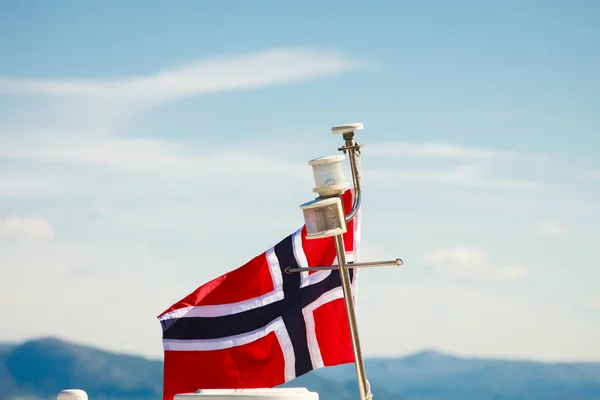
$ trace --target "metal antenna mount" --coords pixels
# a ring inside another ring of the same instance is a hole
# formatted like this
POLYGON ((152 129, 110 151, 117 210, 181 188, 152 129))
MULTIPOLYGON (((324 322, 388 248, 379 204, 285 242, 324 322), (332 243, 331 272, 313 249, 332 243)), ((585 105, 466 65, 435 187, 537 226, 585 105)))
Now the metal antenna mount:
POLYGON ((361 145, 354 140, 355 131, 363 129, 363 123, 353 123, 332 127, 332 134, 342 134, 346 144, 338 149, 349 156, 354 192, 354 201, 351 209, 345 216, 342 211, 341 204, 342 188, 347 187, 341 167, 341 160, 344 156, 332 156, 313 160, 309 163, 314 169, 316 188, 312 190, 320 194, 318 198, 301 206, 304 211, 307 230, 307 239, 334 236, 335 241, 338 265, 326 266, 313 266, 298 268, 287 267, 286 273, 293 273, 307 271, 339 270, 341 280, 353 349, 360 400, 371 400, 372 396, 366 374, 359 337, 349 272, 349 268, 363 268, 385 266, 400 266, 404 264, 400 258, 390 261, 347 263, 343 235, 346 231, 346 224, 354 218, 360 209, 362 197, 360 182, 362 178, 360 169, 361 145))
POLYGON ((360 163, 359 159, 360 155, 360 148, 363 146, 354 141, 355 131, 363 129, 363 123, 352 123, 348 124, 335 126, 332 129, 332 134, 342 134, 346 145, 337 149, 344 153, 348 152, 355 194, 354 202, 351 211, 346 216, 346 223, 353 219, 360 207, 362 198, 360 183, 361 176, 360 173, 360 163))

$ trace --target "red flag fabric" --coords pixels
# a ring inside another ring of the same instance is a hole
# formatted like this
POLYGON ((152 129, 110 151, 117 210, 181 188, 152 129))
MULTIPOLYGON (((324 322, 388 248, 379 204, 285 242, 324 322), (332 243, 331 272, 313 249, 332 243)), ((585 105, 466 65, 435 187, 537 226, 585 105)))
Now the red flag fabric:
MULTIPOLYGON (((303 226, 267 251, 257 256, 244 265, 205 284, 166 310, 158 317, 163 329, 164 367, 163 399, 170 400, 178 393, 189 393, 201 389, 273 387, 289 381, 314 369, 346 363, 354 361, 340 277, 337 270, 286 274, 285 268, 337 264, 334 238, 306 239, 306 228, 303 226)), ((358 262, 358 248, 360 237, 360 213, 348 223, 344 239, 347 261, 358 262)), ((342 196, 344 210, 349 213, 353 200, 353 190, 347 190, 342 196)), ((356 270, 350 270, 353 286, 356 282, 356 270)))

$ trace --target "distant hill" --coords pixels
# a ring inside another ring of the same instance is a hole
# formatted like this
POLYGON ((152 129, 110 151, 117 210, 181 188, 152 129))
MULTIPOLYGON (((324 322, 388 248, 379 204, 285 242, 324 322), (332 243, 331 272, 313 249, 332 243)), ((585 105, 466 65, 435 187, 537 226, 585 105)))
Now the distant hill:
POLYGON ((13 344, 0 343, 0 399, 4 394, 18 393, 18 386, 13 380, 10 372, 7 368, 6 361, 10 352, 17 346, 13 344))
POLYGON ((87 391, 90 399, 160 399, 162 389, 162 362, 134 356, 116 354, 51 338, 32 340, 11 348, 4 353, 3 362, 0 366, 0 382, 8 382, 7 386, 0 385, 0 398, 4 399, 19 396, 33 396, 41 398, 52 398, 61 390, 67 388, 80 388, 87 391))
MULTIPOLYGON (((375 393, 380 388, 409 399, 436 400, 476 400, 523 400, 527 399, 546 400, 583 400, 600 399, 600 363, 545 363, 496 359, 463 358, 432 351, 425 351, 405 357, 393 359, 370 359, 365 362, 368 376, 375 393)), ((345 365, 319 371, 319 375, 327 380, 347 383, 350 375, 354 373, 353 365, 345 365)))
MULTIPOLYGON (((462 358, 433 351, 425 351, 404 357, 391 359, 367 359, 367 371, 375 400, 576 400, 600 400, 600 363, 542 363, 526 361, 462 358)), ((88 392, 90 400, 105 399, 160 400, 162 388, 162 362, 135 356, 112 353, 51 338, 47 338, 18 344, 0 344, 0 400, 32 398, 54 398, 59 391, 66 388, 81 388, 88 392)), ((317 370, 283 386, 304 386, 319 393, 321 400, 357 400, 357 394, 353 364, 317 370)))

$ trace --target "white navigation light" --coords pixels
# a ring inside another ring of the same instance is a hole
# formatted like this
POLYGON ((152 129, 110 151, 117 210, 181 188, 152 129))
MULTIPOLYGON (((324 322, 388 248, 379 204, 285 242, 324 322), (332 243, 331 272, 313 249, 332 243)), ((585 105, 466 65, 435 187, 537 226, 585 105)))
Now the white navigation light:
POLYGON ((331 197, 333 198, 318 199, 302 204, 300 207, 303 211, 305 223, 307 231, 307 239, 311 239, 335 236, 344 234, 347 230, 341 199, 338 197, 331 197))
POLYGON ((65 389, 67 390, 62 390, 57 396, 57 400, 88 400, 88 396, 86 392, 82 390, 78 389, 65 389))
POLYGON ((322 196, 328 196, 340 194, 350 186, 345 180, 342 162, 345 157, 342 155, 337 155, 335 156, 330 156, 322 157, 309 161, 309 165, 311 165, 313 169, 314 179, 316 187, 312 190, 322 196))
POLYGON ((205 389, 199 390, 194 393, 184 393, 175 395, 173 400, 319 400, 319 395, 315 392, 311 392, 302 386, 297 388, 273 388, 231 389, 205 389))

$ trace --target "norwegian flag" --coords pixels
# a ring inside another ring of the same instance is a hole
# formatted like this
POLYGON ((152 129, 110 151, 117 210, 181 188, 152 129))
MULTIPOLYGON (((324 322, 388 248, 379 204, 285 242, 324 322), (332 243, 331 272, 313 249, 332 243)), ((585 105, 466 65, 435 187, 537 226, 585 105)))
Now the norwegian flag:
MULTIPOLYGON (((339 270, 286 273, 285 268, 337 264, 334 238, 306 239, 306 227, 298 230, 236 270, 227 273, 201 286, 189 295, 169 308, 158 317, 163 329, 164 375, 163 399, 170 400, 178 393, 189 393, 200 389, 273 387, 289 381, 314 369, 354 362, 339 270)), ((347 261, 358 262, 358 248, 360 236, 360 213, 348 223, 344 239, 347 261)), ((354 191, 348 190, 341 195, 345 213, 351 210, 354 191)), ((356 282, 356 270, 350 269, 350 275, 354 287, 356 282)))

